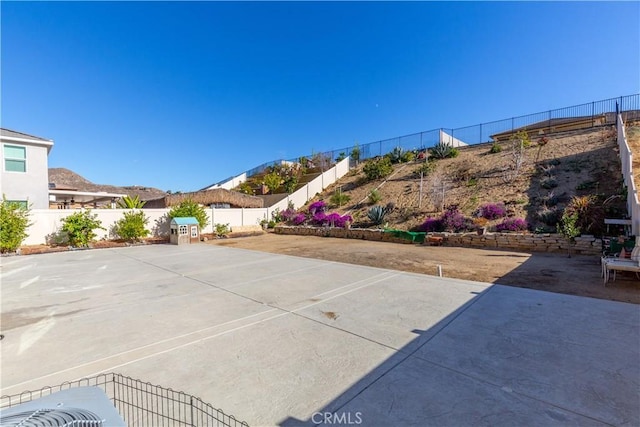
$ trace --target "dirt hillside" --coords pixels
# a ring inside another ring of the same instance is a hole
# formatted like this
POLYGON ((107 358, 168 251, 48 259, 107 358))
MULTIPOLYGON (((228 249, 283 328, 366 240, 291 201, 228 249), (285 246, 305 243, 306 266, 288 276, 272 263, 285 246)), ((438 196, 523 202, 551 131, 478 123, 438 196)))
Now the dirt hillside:
MULTIPOLYGON (((333 210, 354 216, 354 226, 368 226, 367 210, 372 206, 367 197, 376 188, 382 197, 378 204, 384 206, 390 203, 395 205, 394 211, 385 218, 388 227, 410 230, 422 223, 426 217, 439 215, 445 206, 455 204, 468 216, 483 203, 504 203, 510 216, 524 218, 531 224, 531 228, 540 231, 554 231, 555 223, 545 220, 545 215, 561 212, 573 195, 598 195, 602 201, 607 199, 606 214, 610 217, 621 217, 626 215, 621 170, 614 127, 603 127, 565 133, 559 133, 531 139, 531 145, 523 151, 519 173, 514 172, 517 152, 509 141, 501 143, 502 152, 490 153, 492 143, 462 147, 457 157, 435 161, 433 169, 420 180, 419 169, 424 161, 395 164, 393 175, 385 180, 365 181, 361 165, 316 198, 328 201, 337 190, 349 196, 350 200, 343 206, 332 206, 333 210)), ((635 136, 637 127, 631 126, 629 133, 635 136)))

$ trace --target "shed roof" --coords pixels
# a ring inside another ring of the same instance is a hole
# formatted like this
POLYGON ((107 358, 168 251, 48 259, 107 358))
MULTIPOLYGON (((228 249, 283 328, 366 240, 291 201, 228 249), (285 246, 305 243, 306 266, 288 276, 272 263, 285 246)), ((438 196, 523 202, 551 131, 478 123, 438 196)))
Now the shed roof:
POLYGON ((261 198, 234 191, 219 188, 217 189, 168 195, 160 199, 150 200, 145 204, 145 208, 163 208, 177 205, 186 200, 190 200, 199 204, 206 206, 217 203, 228 203, 233 207, 256 208, 260 208, 264 207, 264 202, 261 198))
POLYGON ((171 220, 172 225, 173 224, 180 225, 187 225, 198 224, 198 220, 194 217, 176 217, 171 220))

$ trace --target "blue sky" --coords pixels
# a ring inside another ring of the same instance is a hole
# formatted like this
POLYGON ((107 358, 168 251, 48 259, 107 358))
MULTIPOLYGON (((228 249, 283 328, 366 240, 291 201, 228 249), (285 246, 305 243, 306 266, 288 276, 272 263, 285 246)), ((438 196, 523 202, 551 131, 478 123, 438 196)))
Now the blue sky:
POLYGON ((1 6, 1 126, 55 140, 49 159, 49 167, 66 167, 99 184, 140 185, 175 191, 195 190, 268 161, 300 156, 442 127, 459 127, 640 92, 640 2, 517 2, 407 2, 4 2, 1 6))

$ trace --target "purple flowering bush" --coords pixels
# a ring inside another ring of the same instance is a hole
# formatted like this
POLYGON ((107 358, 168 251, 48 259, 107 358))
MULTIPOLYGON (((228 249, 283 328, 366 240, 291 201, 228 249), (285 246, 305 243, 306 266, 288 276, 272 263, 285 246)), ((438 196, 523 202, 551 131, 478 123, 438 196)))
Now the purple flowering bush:
POLYGON ((298 213, 300 214, 297 214, 290 220, 293 224, 297 226, 303 224, 307 219, 306 215, 302 213, 298 213))
POLYGON ((327 204, 322 200, 314 202, 310 205, 309 206, 309 212, 312 216, 316 214, 317 213, 322 213, 326 212, 327 208, 327 204))
POLYGON ((476 212, 476 216, 484 218, 488 220, 492 220, 505 217, 507 213, 505 206, 501 203, 497 204, 493 203, 489 203, 481 206, 476 212))
POLYGON ((291 207, 288 207, 287 209, 281 212, 280 213, 280 218, 284 221, 291 222, 296 215, 298 215, 297 211, 291 207))
POLYGON ((310 204, 308 210, 308 215, 303 214, 301 213, 293 216, 290 222, 296 225, 300 225, 308 221, 310 225, 319 226, 330 226, 344 228, 347 223, 353 223, 353 218, 349 215, 341 215, 338 213, 327 213, 327 204, 321 200, 310 204))
POLYGON ((440 232, 444 231, 457 232, 462 232, 476 229, 471 219, 466 217, 459 211, 457 206, 453 205, 446 208, 445 212, 438 218, 429 217, 425 221, 418 229, 419 231, 430 232, 440 232))
POLYGON ((429 217, 425 221, 422 225, 419 226, 418 231, 427 232, 440 232, 444 231, 444 227, 441 219, 429 217))
POLYGON ((317 212, 311 215, 310 221, 312 225, 322 226, 326 223, 326 219, 327 215, 323 212, 317 212))
POLYGON ((334 224, 336 227, 345 228, 347 225, 347 223, 351 223, 353 222, 353 218, 349 215, 342 215, 336 220, 334 224))
POLYGON ((469 226, 470 220, 463 215, 458 209, 455 205, 448 206, 441 218, 445 231, 450 231, 455 232, 466 231, 470 228, 469 226))
POLYGON ((525 219, 519 218, 508 218, 496 225, 496 231, 500 232, 503 231, 525 231, 528 229, 529 225, 525 219))
POLYGON ((311 219, 311 224, 318 226, 331 226, 343 228, 345 227, 347 222, 351 223, 353 220, 350 215, 340 215, 339 213, 335 213, 325 214, 324 212, 320 212, 313 215, 311 219))

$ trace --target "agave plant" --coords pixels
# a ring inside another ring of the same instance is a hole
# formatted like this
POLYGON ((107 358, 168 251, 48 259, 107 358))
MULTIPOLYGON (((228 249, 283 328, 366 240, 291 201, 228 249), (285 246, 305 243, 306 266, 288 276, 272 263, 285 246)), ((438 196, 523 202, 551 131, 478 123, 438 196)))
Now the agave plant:
POLYGON ((440 142, 433 147, 429 149, 430 157, 436 159, 442 159, 456 157, 459 153, 457 149, 453 147, 449 144, 442 142, 440 142))
POLYGON ((388 154, 390 161, 394 164, 402 162, 402 158, 404 153, 403 149, 400 147, 396 147, 388 154))
POLYGON ((386 215, 387 211, 384 207, 378 205, 371 207, 368 211, 367 216, 375 225, 379 225, 383 223, 386 215))

